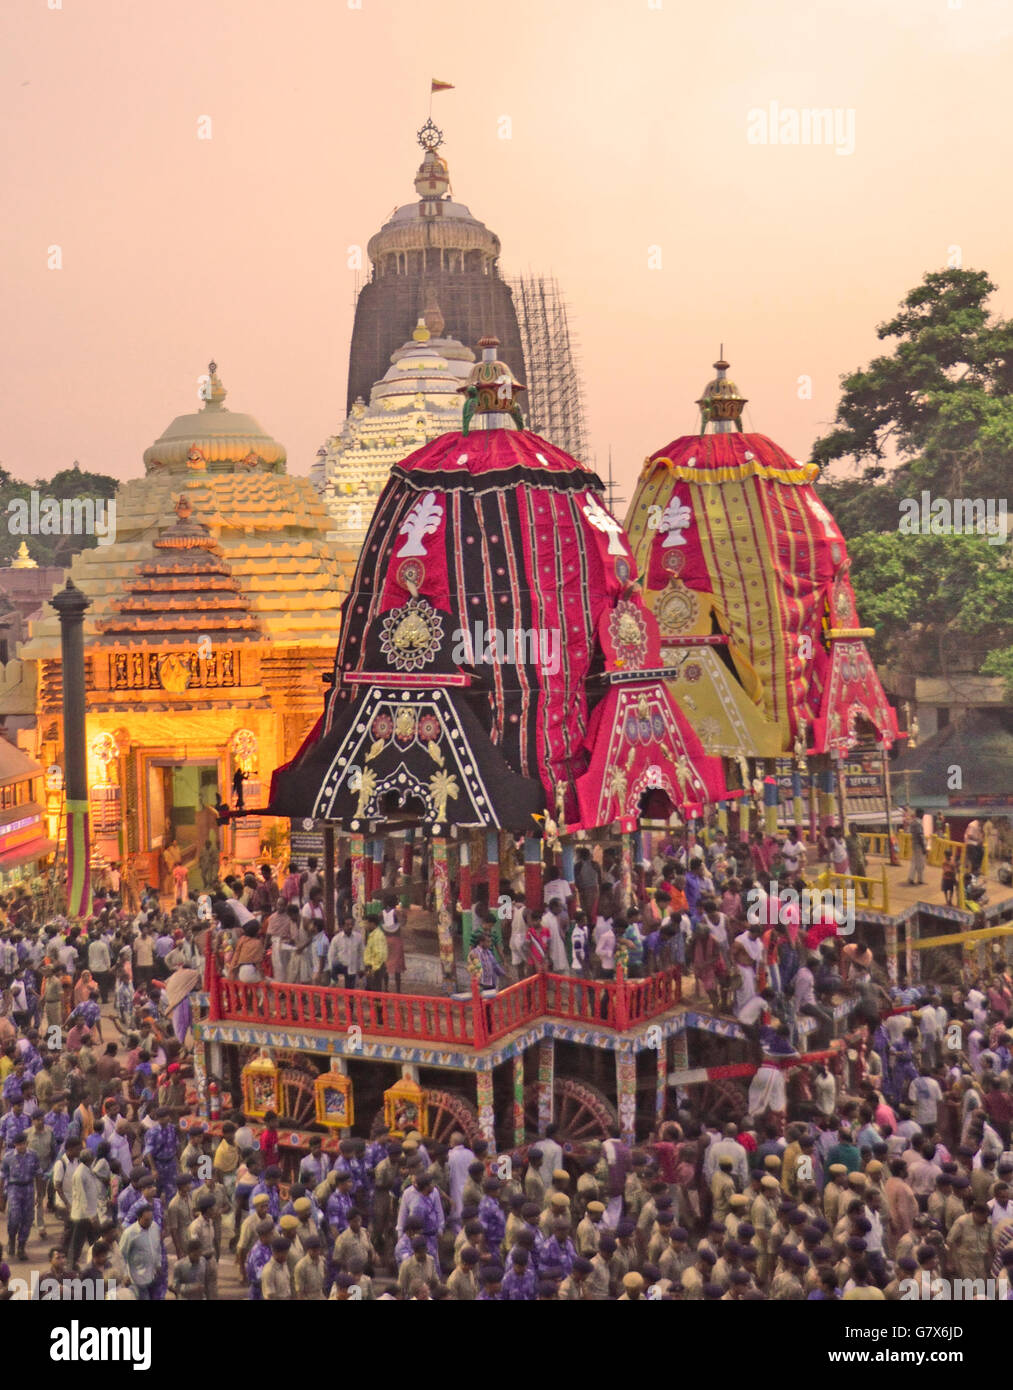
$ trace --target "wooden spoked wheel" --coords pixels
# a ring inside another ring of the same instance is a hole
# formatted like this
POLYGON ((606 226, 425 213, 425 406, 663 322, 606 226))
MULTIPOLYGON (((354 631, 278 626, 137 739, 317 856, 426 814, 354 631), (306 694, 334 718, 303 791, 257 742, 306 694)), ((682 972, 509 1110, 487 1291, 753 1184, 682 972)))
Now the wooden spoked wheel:
MULTIPOLYGON (((451 1135, 459 1131, 469 1142, 481 1136, 476 1105, 460 1092, 429 1089, 424 1089, 427 1112, 427 1132, 425 1137, 436 1143, 448 1144, 451 1135)), ((387 1130, 384 1114, 381 1109, 373 1119, 370 1136, 375 1137, 387 1130)))
POLYGON ((297 1130, 315 1124, 316 1114, 315 1087, 316 1074, 310 1074, 300 1069, 290 1068, 282 1068, 279 1072, 282 1111, 280 1119, 297 1130))
MULTIPOLYGON (((277 1050, 272 1054, 279 1069, 278 1074, 281 1106, 279 1120, 282 1128, 302 1129, 315 1125, 316 1111, 315 1082, 320 1072, 306 1064, 305 1058, 300 1053, 289 1050, 277 1050)), ((243 1065, 259 1054, 260 1048, 254 1047, 246 1049, 242 1058, 243 1065)))
POLYGON ((450 1137, 455 1131, 461 1133, 468 1142, 481 1136, 477 1108, 472 1102, 458 1092, 450 1091, 427 1090, 425 1094, 427 1105, 427 1121, 428 1137, 437 1143, 448 1144, 450 1137))
POLYGON ((747 1089, 743 1082, 730 1078, 713 1080, 688 1088, 695 1109, 706 1124, 725 1123, 742 1119, 747 1112, 747 1089))
MULTIPOLYGON (((557 1127, 556 1140, 562 1144, 580 1145, 589 1141, 607 1139, 615 1130, 619 1123, 617 1110, 598 1088, 574 1078, 558 1077, 554 1079, 553 1094, 554 1099, 553 1116, 557 1127)), ((532 1083, 525 1088, 524 1102, 526 1128, 531 1135, 538 1134, 538 1098, 537 1083, 532 1083)))

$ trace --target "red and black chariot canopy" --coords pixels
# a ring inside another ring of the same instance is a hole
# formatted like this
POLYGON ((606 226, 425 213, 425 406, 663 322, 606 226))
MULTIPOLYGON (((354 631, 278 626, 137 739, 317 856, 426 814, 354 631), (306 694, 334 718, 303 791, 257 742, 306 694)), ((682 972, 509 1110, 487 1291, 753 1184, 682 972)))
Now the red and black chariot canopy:
POLYGON ((336 821, 351 829, 412 814, 428 827, 487 825, 534 834, 534 815, 548 809, 571 829, 628 817, 635 789, 671 789, 674 805, 701 804, 726 794, 719 762, 704 757, 700 744, 655 675, 661 659, 655 621, 641 601, 632 549, 619 522, 605 509, 601 479, 551 443, 524 429, 484 428, 441 436, 394 467, 377 505, 343 613, 333 686, 320 727, 289 766, 276 773, 270 808, 278 814, 336 821), (603 739, 621 765, 602 763, 599 746, 603 739), (639 688, 635 700, 615 690, 632 682, 639 688), (646 722, 630 715, 640 705, 651 710, 646 722))

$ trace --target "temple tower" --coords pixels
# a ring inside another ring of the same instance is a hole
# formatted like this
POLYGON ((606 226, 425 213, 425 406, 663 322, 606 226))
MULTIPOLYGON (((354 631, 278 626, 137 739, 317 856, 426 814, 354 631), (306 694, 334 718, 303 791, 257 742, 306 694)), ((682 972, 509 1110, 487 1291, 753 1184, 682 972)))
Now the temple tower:
POLYGON ((511 289, 499 274, 500 239, 451 196, 448 166, 439 153, 444 136, 429 119, 417 135, 425 155, 414 180, 420 200, 399 207, 367 244, 372 274, 358 296, 350 350, 347 409, 350 416, 358 399, 368 403, 373 385, 386 375, 393 355, 409 338, 428 302, 438 301, 449 335, 471 348, 481 336, 492 333, 500 340, 502 356, 522 378, 525 370, 521 337, 511 289))

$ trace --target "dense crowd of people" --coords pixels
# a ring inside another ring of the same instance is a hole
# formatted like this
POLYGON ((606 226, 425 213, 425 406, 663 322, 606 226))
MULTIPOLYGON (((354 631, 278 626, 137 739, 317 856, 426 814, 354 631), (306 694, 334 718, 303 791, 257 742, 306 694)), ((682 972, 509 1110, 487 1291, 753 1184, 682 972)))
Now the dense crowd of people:
POLYGON ((815 920, 785 909, 805 886, 814 854, 838 864, 844 835, 811 847, 794 835, 731 842, 715 829, 665 845, 624 884, 619 854, 578 853, 571 884, 554 869, 545 874, 543 912, 528 908, 506 866, 499 905, 483 905, 464 961, 490 989, 539 969, 603 979, 681 968, 688 989, 747 1028, 759 1064, 744 1107, 703 1111, 694 1091, 672 1090, 660 1129, 567 1145, 553 1130, 508 1156, 473 1134, 455 1133, 446 1146, 415 1132, 344 1138, 332 1154, 315 1134, 306 1153, 280 1150, 278 1116, 253 1124, 238 1110, 213 1128, 196 1114, 191 1000, 212 952, 223 975, 250 984, 264 978, 400 989, 407 913, 397 892, 385 891, 360 932, 340 874, 333 935, 328 935, 318 868, 229 872, 200 902, 143 894, 135 912, 122 903, 114 876, 99 892, 87 924, 39 920, 37 903, 23 890, 0 900, 0 1179, 7 1234, 0 1298, 100 1296, 195 1301, 231 1294, 256 1299, 571 1300, 897 1299, 946 1279, 993 1280, 979 1296, 1005 1296, 1001 1275, 1013 1262, 1013 978, 1002 954, 964 979, 890 990, 871 949, 858 935, 838 935, 832 913, 815 920), (803 1064, 798 1054, 826 1049, 840 1022, 847 1038, 831 1055, 803 1064), (37 1276, 35 1293, 23 1291, 22 1264, 37 1276))

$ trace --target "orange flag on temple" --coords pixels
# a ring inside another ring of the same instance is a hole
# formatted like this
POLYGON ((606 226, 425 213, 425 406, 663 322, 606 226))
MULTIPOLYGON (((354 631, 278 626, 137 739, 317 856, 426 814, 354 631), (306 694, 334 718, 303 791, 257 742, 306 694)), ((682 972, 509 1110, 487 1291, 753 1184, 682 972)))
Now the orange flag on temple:
POLYGON ((454 89, 454 85, 446 82, 435 79, 431 79, 431 93, 435 93, 444 90, 454 89))

